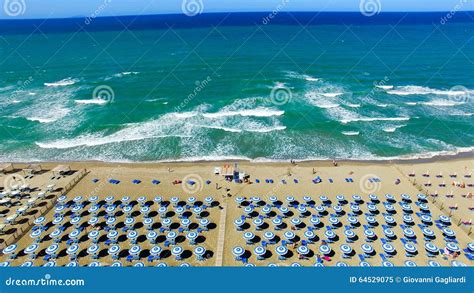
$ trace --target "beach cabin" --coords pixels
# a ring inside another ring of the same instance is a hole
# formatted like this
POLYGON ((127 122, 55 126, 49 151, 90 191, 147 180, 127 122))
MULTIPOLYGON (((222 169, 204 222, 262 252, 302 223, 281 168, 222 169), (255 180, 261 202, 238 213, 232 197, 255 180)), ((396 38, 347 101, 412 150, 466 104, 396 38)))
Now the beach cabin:
POLYGON ((54 176, 60 176, 65 175, 70 172, 71 172, 71 170, 70 166, 66 165, 59 165, 57 166, 51 170, 54 176))
POLYGON ((31 175, 36 174, 42 171, 43 170, 41 165, 37 164, 31 164, 22 170, 27 175, 31 175))
POLYGON ((13 164, 9 163, 2 163, 4 164, 0 164, 0 172, 1 174, 5 174, 9 172, 12 172, 14 169, 13 164))

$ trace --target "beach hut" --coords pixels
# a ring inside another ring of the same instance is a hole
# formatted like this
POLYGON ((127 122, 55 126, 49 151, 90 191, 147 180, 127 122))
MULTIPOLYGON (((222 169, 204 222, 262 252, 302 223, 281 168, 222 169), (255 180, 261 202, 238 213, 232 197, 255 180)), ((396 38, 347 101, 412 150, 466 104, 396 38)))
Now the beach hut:
POLYGON ((69 172, 71 171, 71 170, 70 166, 66 165, 59 165, 57 166, 50 171, 53 173, 53 176, 60 176, 64 175, 69 172))
POLYGON ((14 169, 13 164, 9 163, 4 163, 0 164, 0 172, 1 174, 5 174, 9 172, 12 172, 14 169))
POLYGON ((30 174, 36 174, 42 171, 43 169, 41 165, 37 164, 30 164, 25 168, 23 170, 24 173, 29 175, 30 174))

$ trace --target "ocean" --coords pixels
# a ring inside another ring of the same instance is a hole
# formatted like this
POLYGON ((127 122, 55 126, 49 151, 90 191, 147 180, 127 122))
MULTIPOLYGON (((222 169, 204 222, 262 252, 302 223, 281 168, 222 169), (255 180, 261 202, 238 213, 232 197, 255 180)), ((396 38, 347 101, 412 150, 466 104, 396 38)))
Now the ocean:
MULTIPOLYGON (((369 160, 428 157, 438 154, 452 154, 474 150, 474 22, 440 21, 441 12, 425 18, 410 15, 407 22, 394 20, 348 21, 298 22, 298 13, 278 15, 269 21, 264 21, 265 14, 236 14, 231 21, 221 15, 212 22, 193 26, 189 16, 185 25, 174 25, 170 16, 155 26, 146 21, 133 27, 131 18, 127 17, 128 28, 106 24, 108 20, 96 19, 100 24, 87 29, 86 22, 77 31, 78 20, 57 21, 42 28, 40 21, 24 22, 17 34, 14 28, 19 22, 1 22, 0 34, 0 161, 102 160, 107 161, 147 161, 247 159, 261 161, 339 159, 369 160), (38 24, 33 35, 25 31, 34 22, 38 24), (253 23, 241 22, 248 17, 253 23)), ((331 15, 315 16, 331 21, 331 15)))

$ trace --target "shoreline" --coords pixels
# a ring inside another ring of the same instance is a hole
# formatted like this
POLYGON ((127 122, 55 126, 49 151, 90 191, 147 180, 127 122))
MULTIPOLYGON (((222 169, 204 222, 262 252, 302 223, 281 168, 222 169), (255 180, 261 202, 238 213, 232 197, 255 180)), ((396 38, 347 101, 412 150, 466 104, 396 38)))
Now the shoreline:
MULTIPOLYGON (((91 160, 77 161, 73 160, 41 161, 0 161, 0 163, 25 164, 63 164, 65 163, 78 165, 91 164, 98 164, 109 165, 124 164, 129 166, 138 165, 166 165, 173 164, 186 165, 220 163, 236 162, 237 163, 245 163, 259 165, 283 165, 290 164, 290 160, 253 159, 248 159, 236 157, 230 157, 214 160, 206 159, 188 160, 184 159, 168 160, 146 161, 113 161, 91 160)), ((455 154, 440 154, 429 157, 419 157, 415 158, 409 157, 405 158, 399 157, 390 157, 378 159, 336 159, 338 164, 350 164, 357 165, 378 164, 382 165, 389 164, 407 164, 430 163, 442 161, 455 161, 474 158, 474 150, 469 150, 464 152, 459 152, 455 154)), ((333 159, 305 159, 303 160, 293 160, 297 164, 306 165, 315 164, 332 165, 333 159)))

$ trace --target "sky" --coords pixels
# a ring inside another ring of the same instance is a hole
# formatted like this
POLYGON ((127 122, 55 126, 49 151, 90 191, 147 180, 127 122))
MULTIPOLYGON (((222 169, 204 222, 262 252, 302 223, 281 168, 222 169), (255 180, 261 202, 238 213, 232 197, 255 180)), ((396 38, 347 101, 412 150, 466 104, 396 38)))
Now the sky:
POLYGON ((181 13, 185 12, 194 13, 192 9, 197 9, 200 13, 213 12, 266 11, 276 10, 281 11, 360 11, 361 5, 370 9, 371 7, 381 12, 396 11, 441 11, 464 10, 474 10, 474 0, 0 0, 3 9, 0 10, 0 19, 47 18, 64 18, 82 16, 107 16, 130 15, 181 13))

